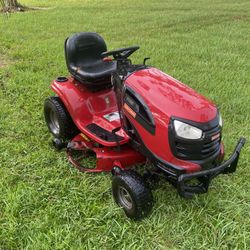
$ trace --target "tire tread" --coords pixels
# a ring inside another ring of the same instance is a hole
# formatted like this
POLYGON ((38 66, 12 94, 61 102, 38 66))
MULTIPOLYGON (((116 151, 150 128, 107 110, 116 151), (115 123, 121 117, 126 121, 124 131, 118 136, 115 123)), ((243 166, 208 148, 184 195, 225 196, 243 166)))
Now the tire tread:
MULTIPOLYGON (((56 135, 54 134, 50 131, 55 137, 62 139, 69 139, 73 137, 77 132, 77 129, 72 119, 65 106, 61 100, 58 96, 54 96, 46 99, 44 105, 45 119, 48 125, 48 124, 46 116, 47 108, 51 105, 54 107, 59 117, 59 122, 60 130, 59 135, 56 135)), ((48 126, 49 130, 50 130, 49 126, 48 126)))

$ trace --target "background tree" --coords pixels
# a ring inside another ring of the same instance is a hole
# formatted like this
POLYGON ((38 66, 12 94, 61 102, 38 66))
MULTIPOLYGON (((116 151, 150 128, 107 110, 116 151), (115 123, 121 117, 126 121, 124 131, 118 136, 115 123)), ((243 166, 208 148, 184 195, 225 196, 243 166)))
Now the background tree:
POLYGON ((23 6, 16 0, 0 0, 0 6, 1 6, 3 11, 5 12, 18 10, 22 10, 23 6))

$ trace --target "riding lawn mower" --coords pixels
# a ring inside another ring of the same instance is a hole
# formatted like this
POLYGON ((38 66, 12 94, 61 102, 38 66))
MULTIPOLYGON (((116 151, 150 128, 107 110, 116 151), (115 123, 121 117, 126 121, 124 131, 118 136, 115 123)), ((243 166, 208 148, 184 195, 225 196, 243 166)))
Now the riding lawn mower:
POLYGON ((153 205, 152 193, 149 180, 159 178, 163 178, 171 183, 182 197, 190 198, 197 194, 206 193, 212 179, 219 175, 235 172, 241 149, 245 143, 245 138, 240 138, 231 156, 224 162, 224 147, 222 141, 222 120, 218 108, 210 101, 179 81, 157 69, 146 64, 147 58, 140 64, 133 64, 129 58, 140 47, 136 46, 109 51, 104 40, 99 34, 90 32, 72 34, 65 42, 65 54, 67 67, 70 73, 70 77, 59 77, 52 82, 51 87, 56 95, 45 100, 44 109, 45 119, 49 130, 54 137, 53 144, 58 149, 66 148, 67 156, 70 162, 82 172, 112 172, 112 188, 113 196, 117 204, 122 207, 128 217, 134 219, 141 219, 149 213, 153 205), (96 166, 84 166, 84 159, 93 154, 96 158, 96 166))

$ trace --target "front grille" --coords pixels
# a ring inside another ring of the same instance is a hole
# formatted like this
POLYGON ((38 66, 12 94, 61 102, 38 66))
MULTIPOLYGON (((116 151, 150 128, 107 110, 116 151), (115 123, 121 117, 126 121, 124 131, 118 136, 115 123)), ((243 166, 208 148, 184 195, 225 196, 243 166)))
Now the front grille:
POLYGON ((172 134, 170 139, 171 143, 171 148, 173 152, 174 155, 178 158, 186 160, 201 160, 206 159, 212 156, 217 154, 220 150, 221 134, 221 127, 217 124, 213 127, 206 130, 203 130, 203 137, 199 140, 188 140, 180 138, 178 138, 173 134, 172 134), (216 135, 220 135, 217 138, 216 135))
POLYGON ((203 158, 206 158, 212 155, 220 150, 221 132, 219 127, 216 127, 215 129, 208 131, 205 133, 205 137, 202 149, 202 154, 203 158), (217 135, 218 133, 219 135, 219 137, 215 139, 212 140, 212 137, 217 135))

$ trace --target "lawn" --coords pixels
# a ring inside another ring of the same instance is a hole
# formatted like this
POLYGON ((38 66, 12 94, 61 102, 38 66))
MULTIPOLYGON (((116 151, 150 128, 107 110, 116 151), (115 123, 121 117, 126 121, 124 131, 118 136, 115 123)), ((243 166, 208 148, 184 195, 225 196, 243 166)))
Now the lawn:
POLYGON ((132 57, 135 62, 142 62, 144 57, 151 57, 150 63, 192 87, 215 102, 220 109, 224 123, 223 134, 227 155, 232 152, 238 137, 242 135, 250 140, 250 84, 249 77, 250 59, 249 55, 250 47, 250 2, 229 0, 201 1, 128 0, 124 1, 113 0, 51 1, 20 0, 23 5, 45 7, 45 9, 11 14, 8 18, 0 14, 0 250, 15 249, 250 249, 250 172, 249 163, 250 147, 248 142, 243 150, 236 174, 218 177, 212 184, 208 194, 198 196, 191 200, 186 200, 178 196, 175 189, 168 183, 162 182, 159 189, 153 192, 155 200, 154 209, 150 216, 139 222, 130 221, 114 203, 111 192, 111 180, 109 174, 86 174, 78 172, 67 161, 64 152, 57 153, 51 146, 51 137, 45 125, 43 114, 43 100, 52 94, 49 88, 50 81, 60 75, 67 75, 63 47, 64 39, 72 33, 82 31, 94 31, 100 33, 107 42, 109 49, 139 44, 142 48, 132 57))

